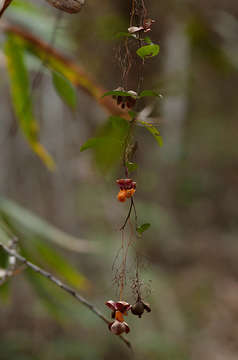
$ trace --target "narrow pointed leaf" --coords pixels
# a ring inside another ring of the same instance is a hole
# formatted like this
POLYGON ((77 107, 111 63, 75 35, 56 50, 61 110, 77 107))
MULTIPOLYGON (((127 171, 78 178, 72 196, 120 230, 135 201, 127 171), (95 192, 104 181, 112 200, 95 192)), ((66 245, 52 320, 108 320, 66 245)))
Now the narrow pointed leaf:
POLYGON ((148 230, 151 225, 150 223, 147 223, 143 224, 140 226, 136 228, 138 229, 136 229, 139 234, 141 234, 147 230, 148 230))
POLYGON ((140 98, 145 97, 158 97, 162 98, 162 95, 157 92, 153 90, 145 90, 141 92, 139 96, 140 98))
POLYGON ((77 238, 64 232, 48 223, 48 222, 37 216, 36 215, 15 203, 0 196, 0 213, 7 217, 9 224, 20 229, 25 235, 32 236, 36 236, 48 241, 52 242, 64 248, 72 251, 81 252, 95 252, 97 248, 95 244, 91 244, 89 241, 77 238))
POLYGON ((69 80, 59 73, 53 71, 52 76, 52 80, 56 91, 61 98, 70 108, 75 109, 77 104, 77 96, 75 88, 72 85, 69 80))
POLYGON ((142 121, 137 121, 141 124, 151 133, 157 142, 160 147, 163 145, 163 141, 161 136, 160 133, 157 128, 146 122, 142 121))
POLYGON ((28 73, 24 61, 24 56, 23 49, 17 40, 17 38, 12 35, 8 35, 5 47, 5 52, 7 60, 7 66, 10 80, 12 100, 15 113, 20 127, 33 151, 37 154, 49 169, 53 170, 54 166, 54 161, 48 153, 38 141, 38 125, 34 116, 31 98, 29 80, 28 73))

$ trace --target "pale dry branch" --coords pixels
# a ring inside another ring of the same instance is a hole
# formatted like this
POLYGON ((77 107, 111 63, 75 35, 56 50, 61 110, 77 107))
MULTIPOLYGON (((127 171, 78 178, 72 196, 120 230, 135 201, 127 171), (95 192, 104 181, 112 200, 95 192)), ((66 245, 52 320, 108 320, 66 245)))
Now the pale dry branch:
POLYGON ((2 15, 9 5, 11 4, 12 0, 0 0, 0 19, 2 15))

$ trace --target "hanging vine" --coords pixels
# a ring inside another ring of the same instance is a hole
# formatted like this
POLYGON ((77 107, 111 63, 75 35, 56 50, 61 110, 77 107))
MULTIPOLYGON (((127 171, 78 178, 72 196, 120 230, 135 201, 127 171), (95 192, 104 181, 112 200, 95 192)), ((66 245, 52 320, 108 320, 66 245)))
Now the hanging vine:
POLYGON ((140 318, 145 311, 150 312, 151 310, 150 305, 144 302, 142 298, 142 293, 143 281, 140 276, 140 264, 139 255, 136 253, 136 265, 135 278, 132 282, 132 291, 135 297, 135 303, 132 305, 128 302, 124 300, 125 296, 125 288, 127 284, 127 259, 129 251, 135 241, 151 224, 145 224, 138 226, 137 214, 134 197, 137 189, 137 183, 128 176, 137 166, 133 161, 137 148, 137 143, 134 139, 134 130, 136 123, 141 122, 156 138, 161 145, 161 138, 158 130, 150 124, 146 122, 142 122, 138 119, 138 115, 140 108, 139 100, 145 96, 159 96, 155 91, 147 90, 142 91, 145 61, 151 57, 156 56, 159 52, 159 45, 153 44, 147 33, 151 31, 151 26, 155 21, 149 18, 147 9, 144 0, 131 0, 130 17, 128 31, 118 35, 125 37, 123 44, 120 46, 118 59, 121 70, 121 85, 114 90, 106 93, 104 96, 112 96, 118 106, 127 111, 130 118, 128 131, 124 139, 122 155, 122 167, 124 171, 125 178, 121 178, 116 181, 119 187, 119 191, 117 197, 118 201, 123 203, 129 200, 130 202, 128 213, 120 229, 121 235, 121 246, 115 260, 119 263, 116 268, 114 260, 113 270, 115 270, 114 280, 119 289, 119 301, 110 300, 105 303, 112 311, 112 317, 114 320, 109 324, 109 328, 112 333, 119 335, 130 331, 128 324, 124 321, 124 317, 129 311, 140 318), (136 66, 138 77, 136 90, 129 89, 131 69, 136 66), (126 229, 129 223, 129 237, 127 238, 126 229), (140 59, 139 65, 137 60, 138 56, 140 59), (134 214, 134 220, 131 219, 134 214))

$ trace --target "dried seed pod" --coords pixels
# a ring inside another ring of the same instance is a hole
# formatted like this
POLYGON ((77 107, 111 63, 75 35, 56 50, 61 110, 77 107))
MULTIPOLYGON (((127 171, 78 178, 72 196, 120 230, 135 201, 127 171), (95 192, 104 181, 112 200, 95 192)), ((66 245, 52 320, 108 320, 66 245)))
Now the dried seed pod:
POLYGON ((129 310, 130 310, 131 306, 128 302, 124 301, 118 301, 117 303, 116 301, 116 306, 117 310, 123 313, 123 314, 129 310))
POLYGON ((123 190, 125 186, 125 180, 123 179, 119 179, 116 181, 118 185, 119 185, 121 190, 123 190))
POLYGON ((117 105, 123 105, 123 97, 119 95, 117 98, 117 105))
POLYGON ((132 306, 131 311, 132 313, 140 318, 141 318, 141 317, 144 312, 144 305, 142 301, 138 301, 132 306))
POLYGON ((126 101, 126 105, 129 109, 130 108, 134 107, 136 103, 137 95, 138 95, 137 92, 133 91, 134 90, 129 90, 128 93, 132 95, 128 97, 127 97, 126 101))
POLYGON ((109 326, 108 326, 110 331, 116 335, 119 335, 125 332, 125 333, 129 333, 130 329, 127 323, 125 322, 121 322, 117 320, 115 320, 115 321, 109 324, 109 326))
POLYGON ((76 13, 80 12, 85 2, 85 0, 46 0, 49 4, 58 9, 68 13, 76 13))
POLYGON ((113 302, 115 301, 112 300, 110 300, 108 301, 104 304, 110 308, 110 309, 114 311, 118 311, 124 314, 129 310, 130 310, 131 306, 128 302, 124 301, 113 302))
POLYGON ((123 202, 127 201, 126 200, 126 197, 127 193, 126 195, 126 190, 122 189, 124 190, 120 190, 117 196, 118 201, 123 202))
POLYGON ((136 103, 136 99, 131 97, 127 97, 126 106, 128 106, 126 107, 130 109, 134 107, 136 103))
POLYGON ((145 310, 148 312, 151 312, 151 308, 149 304, 144 302, 143 302, 145 310))
POLYGON ((133 179, 125 179, 125 189, 130 189, 131 188, 132 180, 133 179))
POLYGON ((146 311, 149 312, 151 311, 150 305, 148 303, 144 303, 141 299, 138 299, 136 303, 131 307, 131 311, 132 313, 140 318, 141 318, 141 317, 144 312, 145 309, 146 311))
POLYGON ((126 196, 127 198, 131 198, 134 194, 135 193, 135 189, 133 188, 126 190, 126 196))
POLYGON ((132 188, 135 189, 136 189, 136 182, 132 182, 132 188))
POLYGON ((108 306, 111 310, 115 311, 116 309, 116 303, 112 300, 110 300, 106 302, 105 305, 108 306))
POLYGON ((151 31, 151 27, 150 29, 151 25, 156 21, 151 19, 152 18, 146 18, 148 19, 144 19, 143 25, 144 29, 144 33, 145 32, 151 31))
POLYGON ((142 26, 139 27, 133 26, 128 28, 128 32, 131 34, 135 33, 144 29, 142 26))

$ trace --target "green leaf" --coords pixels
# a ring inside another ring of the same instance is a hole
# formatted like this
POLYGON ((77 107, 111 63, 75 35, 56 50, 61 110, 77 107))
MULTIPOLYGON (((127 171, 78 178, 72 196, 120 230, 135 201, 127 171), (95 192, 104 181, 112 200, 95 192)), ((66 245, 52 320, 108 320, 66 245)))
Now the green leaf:
POLYGON ((162 98, 162 95, 157 92, 153 90, 145 90, 141 92, 139 96, 140 98, 145 97, 149 97, 153 96, 154 97, 158 97, 162 98))
POLYGON ((138 120, 138 122, 142 124, 154 137, 160 147, 163 146, 163 141, 161 136, 160 133, 157 128, 150 124, 146 122, 138 120))
POLYGON ((94 150, 94 156, 96 163, 102 171, 107 172, 113 168, 120 160, 123 152, 124 147, 125 139, 128 133, 130 125, 128 121, 124 119, 117 116, 111 116, 108 120, 106 124, 98 131, 98 136, 90 139, 81 147, 81 151, 91 148, 94 150))
POLYGON ((141 234, 150 228, 151 224, 150 223, 147 223, 143 224, 141 226, 137 227, 136 231, 140 234, 141 234))
POLYGON ((89 283, 87 279, 80 273, 62 256, 54 249, 48 244, 36 237, 32 237, 30 242, 29 239, 23 239, 22 243, 24 247, 24 251, 28 250, 28 256, 32 262, 38 264, 43 268, 49 269, 50 271, 64 279, 68 284, 74 287, 84 289, 88 287, 89 283))
POLYGON ((133 37, 136 38, 135 34, 133 34, 126 32, 118 32, 115 36, 115 38, 129 37, 133 37))
POLYGON ((157 55, 158 55, 160 49, 159 45, 153 44, 149 44, 151 45, 146 45, 141 47, 136 51, 137 55, 144 59, 144 58, 149 57, 153 57, 157 55))
POLYGON ((19 123, 20 127, 34 152, 37 154, 49 169, 53 170, 55 165, 52 158, 38 141, 38 125, 34 117, 31 98, 28 73, 24 61, 23 49, 14 35, 9 35, 5 44, 5 52, 7 60, 7 66, 10 80, 12 100, 15 113, 19 123))
POLYGON ((102 98, 106 97, 107 96, 121 96, 125 97, 129 96, 136 99, 138 97, 134 95, 133 95, 130 93, 126 91, 112 90, 113 91, 109 91, 104 94, 103 94, 102 98))
POLYGON ((135 119, 137 116, 137 112, 135 111, 129 110, 128 113, 131 118, 131 119, 135 119))
MULTIPOLYGON (((82 252, 88 253, 91 252, 95 252, 96 248, 95 244, 91 244, 89 241, 77 238, 64 232, 57 228, 51 225, 46 221, 39 217, 35 215, 29 211, 15 203, 0 196, 0 214, 3 214, 5 218, 7 218, 9 226, 16 228, 21 230, 24 236, 29 237, 34 236, 39 237, 43 240, 50 241, 62 247, 71 251, 82 252)), ((3 229, 1 225, 0 230, 3 229)), ((7 236, 5 242, 8 238, 7 236)), ((0 235, 1 237, 1 230, 0 235)))
POLYGON ((131 162, 127 162, 126 165, 127 168, 129 172, 130 173, 134 171, 138 168, 138 165, 135 163, 131 162))
POLYGON ((147 35, 144 39, 145 42, 149 45, 153 44, 151 40, 147 35))
MULTIPOLYGON (((39 302, 48 312, 54 319, 63 324, 68 320, 70 314, 68 310, 69 306, 71 303, 71 297, 60 289, 59 289, 47 279, 42 277, 41 275, 36 273, 29 268, 25 270, 24 274, 36 295, 39 302)), ((29 254, 24 253, 25 257, 29 258, 29 254)))
POLYGON ((77 104, 77 94, 75 89, 72 85, 69 80, 59 73, 54 71, 53 73, 52 71, 52 79, 55 89, 58 94, 67 105, 73 109, 75 109, 77 104))
POLYGON ((107 140, 107 138, 103 137, 94 137, 96 138, 91 138, 89 139, 81 146, 80 151, 82 152, 88 149, 103 145, 107 140))

